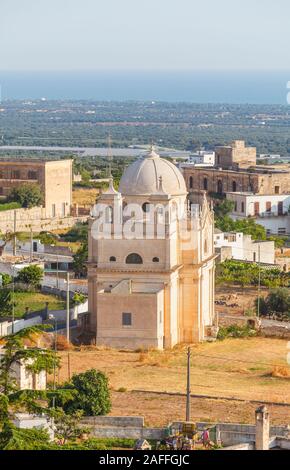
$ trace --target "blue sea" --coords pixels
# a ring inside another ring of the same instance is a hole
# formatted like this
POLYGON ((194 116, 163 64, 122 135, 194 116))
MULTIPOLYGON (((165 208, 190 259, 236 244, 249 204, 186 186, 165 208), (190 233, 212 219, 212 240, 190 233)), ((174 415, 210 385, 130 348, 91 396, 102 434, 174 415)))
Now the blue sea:
POLYGON ((290 71, 179 71, 121 71, 77 71, 61 72, 57 71, 43 72, 0 72, 0 80, 2 100, 10 99, 38 99, 43 98, 50 99, 95 100, 108 101, 146 100, 174 102, 253 104, 287 104, 287 83, 290 79, 290 71))

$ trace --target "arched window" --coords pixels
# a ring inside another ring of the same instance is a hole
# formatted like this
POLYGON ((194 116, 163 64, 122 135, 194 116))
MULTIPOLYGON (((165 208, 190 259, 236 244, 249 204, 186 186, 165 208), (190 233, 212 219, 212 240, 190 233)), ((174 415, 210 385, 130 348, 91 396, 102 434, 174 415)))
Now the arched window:
POLYGON ((192 189, 193 187, 193 178, 194 177, 190 176, 189 181, 189 188, 192 189))
POLYGON ((217 192, 220 194, 224 193, 223 192, 223 185, 222 180, 218 180, 217 185, 217 192))
POLYGON ((149 202, 145 202, 144 204, 143 202, 142 208, 143 212, 147 213, 148 211, 149 213, 150 208, 150 204, 149 202))
POLYGON ((206 190, 208 189, 208 179, 205 177, 203 181, 203 189, 206 190))
POLYGON ((106 207, 105 212, 105 222, 108 223, 112 223, 113 221, 113 210, 111 206, 107 206, 109 207, 106 207))
POLYGON ((204 241, 204 253, 207 253, 208 251, 208 244, 206 238, 204 241))
POLYGON ((232 184, 232 191, 235 192, 237 191, 237 185, 236 181, 233 181, 232 184))
POLYGON ((111 261, 109 262, 116 262, 116 257, 115 256, 111 256, 109 260, 111 261))
POLYGON ((139 254, 135 253, 132 253, 128 255, 126 259, 126 264, 143 264, 143 262, 142 258, 139 254))
POLYGON ((153 257, 152 261, 155 263, 158 263, 159 262, 159 258, 157 257, 153 257))

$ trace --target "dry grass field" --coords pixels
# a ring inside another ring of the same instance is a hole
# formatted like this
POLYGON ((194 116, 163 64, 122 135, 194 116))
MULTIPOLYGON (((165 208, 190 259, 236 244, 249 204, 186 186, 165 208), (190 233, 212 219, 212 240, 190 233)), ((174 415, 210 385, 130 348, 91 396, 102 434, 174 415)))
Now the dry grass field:
MULTIPOLYGON (((160 424, 183 416, 184 404, 184 397, 168 395, 164 392, 159 395, 141 392, 141 391, 172 392, 186 392, 186 346, 180 346, 170 351, 149 351, 133 352, 87 347, 70 351, 70 361, 71 373, 77 373, 92 368, 102 370, 108 375, 113 398, 113 407, 112 414, 117 415, 143 414, 150 424, 160 424)), ((290 367, 287 363, 287 341, 278 339, 257 338, 244 339, 228 339, 211 343, 192 345, 191 376, 191 390, 193 394, 207 395, 213 397, 239 398, 247 401, 252 400, 290 403, 290 367)), ((253 420, 255 404, 224 400, 200 399, 193 398, 192 419, 204 419, 246 422, 253 420)), ((273 406, 272 419, 276 422, 290 422, 290 407, 273 406)), ((68 378, 68 352, 61 352, 62 360, 62 367, 59 374, 59 383, 68 378)))
POLYGON ((98 189, 75 188, 72 193, 73 197, 73 203, 75 204, 79 204, 80 206, 93 205, 95 204, 96 198, 99 193, 98 189))

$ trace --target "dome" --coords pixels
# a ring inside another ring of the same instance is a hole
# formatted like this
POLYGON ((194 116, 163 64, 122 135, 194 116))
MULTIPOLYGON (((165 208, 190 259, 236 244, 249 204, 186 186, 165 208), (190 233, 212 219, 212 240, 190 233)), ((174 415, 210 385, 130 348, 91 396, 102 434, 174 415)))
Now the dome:
POLYGON ((152 148, 150 152, 133 163, 125 170, 120 181, 119 190, 123 195, 150 195, 158 192, 160 188, 160 176, 162 183, 162 189, 164 193, 169 194, 173 196, 178 195, 186 195, 187 193, 184 177, 176 166, 167 160, 160 157, 152 148))

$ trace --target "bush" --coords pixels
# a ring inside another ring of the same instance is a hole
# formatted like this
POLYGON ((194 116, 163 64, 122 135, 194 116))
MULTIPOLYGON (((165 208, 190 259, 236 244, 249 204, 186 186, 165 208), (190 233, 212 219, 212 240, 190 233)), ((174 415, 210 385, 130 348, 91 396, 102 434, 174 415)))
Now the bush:
MULTIPOLYGON (((290 293, 289 289, 285 288, 278 288, 273 290, 272 289, 266 299, 260 297, 260 315, 265 316, 263 315, 268 315, 276 313, 281 315, 285 315, 290 317, 290 293)), ((257 310, 258 300, 256 298, 255 304, 257 310)))
POLYGON ((256 336, 257 333, 256 330, 251 329, 248 325, 242 326, 235 325, 231 325, 227 327, 220 327, 217 338, 220 340, 222 340, 229 337, 237 338, 241 338, 250 337, 256 336))
POLYGON ((22 269, 19 273, 17 277, 17 281, 25 283, 35 287, 39 285, 43 277, 43 269, 40 267, 36 265, 31 265, 22 269))
POLYGON ((4 203, 0 204, 0 211, 4 211, 16 209, 21 208, 21 204, 17 202, 7 202, 9 203, 4 203))
POLYGON ((43 201, 43 198, 40 186, 37 184, 31 183, 27 183, 12 189, 12 190, 7 199, 12 202, 16 202, 20 204, 24 208, 30 208, 41 205, 43 201))
POLYGON ((66 383, 59 392, 59 394, 56 398, 56 405, 62 407, 66 413, 73 413, 77 411, 83 411, 84 415, 89 416, 105 415, 111 410, 111 402, 108 384, 108 379, 105 374, 94 369, 92 369, 82 373, 73 375, 71 381, 66 383))
POLYGON ((0 273, 0 275, 2 278, 2 287, 5 287, 9 285, 10 283, 11 285, 13 280, 12 276, 6 273, 0 273))

